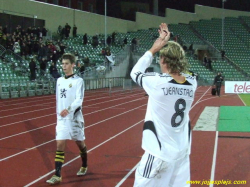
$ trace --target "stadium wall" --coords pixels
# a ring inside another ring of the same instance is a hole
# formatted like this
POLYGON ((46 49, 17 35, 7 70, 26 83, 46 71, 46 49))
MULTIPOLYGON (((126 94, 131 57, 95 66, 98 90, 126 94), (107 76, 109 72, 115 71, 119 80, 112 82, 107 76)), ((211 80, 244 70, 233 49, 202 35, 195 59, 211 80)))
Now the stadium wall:
MULTIPOLYGON (((40 19, 44 19, 46 23, 45 27, 54 32, 56 32, 59 25, 64 26, 67 22, 72 28, 75 23, 78 28, 78 33, 86 33, 90 35, 94 35, 96 33, 105 33, 105 17, 102 15, 72 9, 40 2, 29 0, 0 0, 0 11, 4 11, 9 14, 21 15, 22 16, 27 15, 27 17, 32 17, 36 16, 40 19)), ((135 31, 139 29, 146 29, 154 27, 155 29, 162 22, 166 22, 170 24, 184 23, 188 23, 191 21, 197 21, 201 19, 222 18, 223 9, 208 7, 207 6, 195 5, 195 13, 185 12, 167 8, 165 13, 165 17, 156 16, 138 12, 136 14, 136 22, 125 20, 109 17, 107 17, 107 33, 118 32, 125 33, 129 31, 135 31)), ((250 16, 250 12, 236 11, 224 9, 224 13, 225 17, 250 16)))
MULTIPOLYGON (((71 26, 73 31, 73 26, 75 23, 78 28, 78 33, 86 33, 90 35, 94 35, 96 33, 105 33, 105 16, 96 14, 63 7, 49 4, 30 0, 0 0, 0 10, 5 12, 9 14, 13 14, 23 16, 27 15, 27 17, 31 17, 36 16, 40 19, 44 19, 46 23, 45 27, 54 32, 56 32, 59 25, 64 26, 67 22, 71 26)), ((118 32, 125 33, 129 31, 136 31, 136 22, 130 21, 109 17, 107 17, 107 33, 111 33, 115 31, 118 32)))

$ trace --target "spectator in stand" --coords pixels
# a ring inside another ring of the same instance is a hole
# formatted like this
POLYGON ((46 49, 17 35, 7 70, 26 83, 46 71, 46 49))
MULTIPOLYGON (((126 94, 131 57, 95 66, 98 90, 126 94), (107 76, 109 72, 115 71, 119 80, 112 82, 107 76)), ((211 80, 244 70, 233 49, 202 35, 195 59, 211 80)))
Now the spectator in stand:
POLYGON ((61 33, 61 40, 65 38, 66 34, 66 30, 65 27, 63 27, 61 33))
POLYGON ((15 42, 13 48, 14 53, 18 55, 20 55, 21 51, 21 48, 19 43, 17 42, 15 42))
POLYGON ((7 35, 7 33, 9 33, 8 29, 8 25, 6 25, 3 29, 3 34, 7 35))
POLYGON ((80 64, 79 63, 80 67, 79 71, 81 75, 84 75, 85 68, 84 64, 80 64))
POLYGON ((36 64, 34 60, 35 59, 32 59, 29 64, 30 71, 31 75, 30 76, 30 80, 33 81, 36 79, 36 64))
POLYGON ((116 33, 114 31, 112 34, 112 45, 115 45, 115 39, 116 33))
POLYGON ((0 39, 0 44, 4 46, 2 47, 5 47, 6 49, 7 43, 7 38, 6 34, 3 34, 2 39, 0 39))
POLYGON ((38 54, 39 48, 40 48, 38 40, 34 39, 33 42, 33 54, 36 54, 34 55, 38 54))
POLYGON ((45 72, 46 72, 47 62, 45 59, 46 58, 42 58, 41 62, 40 63, 40 75, 43 76, 44 76, 45 72))
POLYGON ((73 30, 73 37, 76 37, 77 35, 77 29, 76 25, 74 25, 73 30))
POLYGON ((57 34, 61 35, 62 33, 62 27, 63 26, 59 25, 57 30, 57 34))
POLYGON ((58 55, 57 51, 55 50, 52 55, 52 60, 55 64, 55 66, 59 57, 58 56, 58 55))
POLYGON ((210 57, 208 59, 207 65, 209 70, 212 71, 213 70, 212 65, 212 61, 210 57))
POLYGON ((85 67, 89 67, 89 65, 90 61, 88 57, 86 55, 86 58, 85 56, 83 60, 85 67))
POLYGON ((62 76, 58 73, 57 67, 56 67, 54 62, 52 62, 50 67, 49 68, 50 73, 52 77, 56 79, 62 76))
POLYGON ((206 52, 204 55, 203 62, 205 67, 207 67, 208 60, 206 52))
POLYGON ((106 49, 106 54, 104 55, 109 56, 111 55, 110 49, 106 49))
POLYGON ((81 65, 80 64, 79 54, 76 50, 74 54, 75 56, 75 64, 77 67, 81 65))
POLYGON ((69 23, 66 23, 65 28, 65 34, 66 40, 68 38, 70 34, 71 26, 67 24, 69 23))
POLYGON ((110 46, 112 41, 110 40, 112 40, 110 35, 109 37, 108 35, 107 40, 108 41, 106 41, 108 46, 110 46))
POLYGON ((62 43, 61 42, 59 48, 60 46, 60 53, 62 56, 65 52, 65 48, 66 48, 64 44, 62 43))
POLYGON ((92 45, 95 49, 97 47, 99 42, 98 39, 98 35, 97 34, 93 36, 92 39, 92 45))
POLYGON ((102 48, 101 55, 103 55, 104 58, 106 54, 106 49, 104 48, 102 48))
POLYGON ((44 41, 45 41, 47 37, 47 33, 48 31, 45 27, 45 25, 42 29, 42 36, 44 41))
POLYGON ((137 38, 133 38, 131 42, 132 44, 132 51, 135 51, 137 47, 138 42, 137 38))
POLYGON ((120 37, 118 40, 118 46, 121 48, 123 48, 123 38, 120 37))
POLYGON ((38 61, 41 61, 44 56, 45 58, 45 49, 43 43, 41 43, 38 50, 38 56, 37 57, 38 61))
POLYGON ((29 48, 28 47, 24 42, 21 47, 21 56, 24 58, 26 58, 29 52, 29 48))
POLYGON ((124 46, 127 45, 127 37, 125 37, 123 41, 123 44, 124 46))
POLYGON ((87 34, 86 32, 83 37, 83 43, 85 46, 88 42, 88 39, 87 34))
POLYGON ((2 42, 2 38, 4 34, 1 26, 0 27, 0 45, 2 42))

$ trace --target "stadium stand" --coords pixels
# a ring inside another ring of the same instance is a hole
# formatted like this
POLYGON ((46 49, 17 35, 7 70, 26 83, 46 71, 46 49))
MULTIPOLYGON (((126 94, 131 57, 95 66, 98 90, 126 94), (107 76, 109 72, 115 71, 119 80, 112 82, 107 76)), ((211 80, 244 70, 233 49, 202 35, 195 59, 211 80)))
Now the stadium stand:
MULTIPOLYGON (((238 18, 226 17, 224 24, 224 45, 225 57, 221 58, 222 30, 222 19, 217 19, 193 21, 188 24, 170 24, 169 28, 173 35, 172 40, 178 35, 178 41, 181 45, 186 46, 187 57, 191 66, 190 70, 199 74, 199 80, 201 84, 212 84, 214 77, 218 71, 222 72, 226 80, 249 80, 250 74, 250 69, 249 62, 250 56, 249 52, 250 44, 250 17, 242 16, 238 18), (191 45, 207 45, 211 56, 213 69, 209 70, 202 63, 187 47, 191 45)), ((96 47, 92 45, 92 36, 88 36, 88 43, 83 46, 83 35, 79 34, 75 37, 64 38, 60 42, 66 46, 65 52, 78 53, 79 62, 83 63, 85 57, 88 57, 90 61, 89 65, 85 68, 84 75, 85 79, 97 78, 104 78, 111 71, 115 71, 115 68, 110 68, 107 65, 107 60, 101 51, 105 48, 111 51, 115 62, 114 66, 118 66, 123 62, 127 55, 123 42, 126 37, 127 41, 127 49, 131 51, 132 40, 136 39, 137 43, 131 54, 139 56, 149 48, 152 42, 157 36, 157 28, 150 28, 136 31, 137 32, 116 33, 116 38, 111 45, 105 47, 105 36, 102 34, 98 35, 98 39, 99 43, 96 47), (101 66, 105 67, 101 72, 96 70, 101 66)), ((36 74, 37 80, 34 82, 29 81, 29 61, 37 54, 27 58, 23 58, 16 54, 12 51, 0 45, 0 71, 2 72, 0 77, 1 85, 1 98, 28 96, 54 93, 54 86, 55 82, 49 73, 49 68, 52 61, 48 61, 47 67, 44 76, 39 72, 39 68, 36 74)), ((60 74, 63 73, 60 65, 60 61, 58 58, 56 65, 60 74)), ((39 62, 35 57, 37 67, 39 67, 39 62)), ((154 61, 157 65, 157 55, 154 61)), ((136 58, 131 58, 135 60, 136 58)))

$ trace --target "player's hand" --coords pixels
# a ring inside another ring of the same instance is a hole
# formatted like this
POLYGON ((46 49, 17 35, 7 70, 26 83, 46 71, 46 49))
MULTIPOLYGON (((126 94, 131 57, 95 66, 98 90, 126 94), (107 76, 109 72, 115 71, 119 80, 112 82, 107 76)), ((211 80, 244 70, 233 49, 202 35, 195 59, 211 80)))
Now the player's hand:
POLYGON ((159 31, 158 29, 159 35, 159 36, 149 51, 154 55, 154 54, 162 49, 167 43, 170 37, 170 33, 168 29, 168 27, 166 23, 161 23, 160 27, 159 25, 159 31))
POLYGON ((164 40, 165 44, 164 45, 167 43, 170 37, 170 33, 168 29, 168 27, 166 23, 161 23, 161 25, 160 25, 158 30, 159 34, 159 38, 163 40, 164 40))
POLYGON ((69 114, 68 110, 66 109, 65 109, 60 112, 60 116, 65 117, 69 114))

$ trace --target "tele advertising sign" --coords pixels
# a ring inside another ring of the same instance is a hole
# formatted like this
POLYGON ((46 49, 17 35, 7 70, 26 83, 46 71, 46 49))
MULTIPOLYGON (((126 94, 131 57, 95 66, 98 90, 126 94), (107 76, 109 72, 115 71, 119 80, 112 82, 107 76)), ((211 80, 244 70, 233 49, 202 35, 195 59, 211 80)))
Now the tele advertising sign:
POLYGON ((225 81, 225 93, 235 93, 237 94, 248 93, 249 95, 250 91, 250 81, 225 81))

